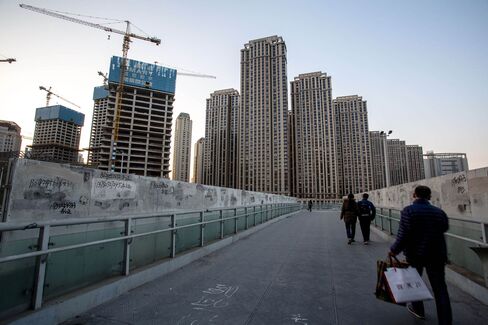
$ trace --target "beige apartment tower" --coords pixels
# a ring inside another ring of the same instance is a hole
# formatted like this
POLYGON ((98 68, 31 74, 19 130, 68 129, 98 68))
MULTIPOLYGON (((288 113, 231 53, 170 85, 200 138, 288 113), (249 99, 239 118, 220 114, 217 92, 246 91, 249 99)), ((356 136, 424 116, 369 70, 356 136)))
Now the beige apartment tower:
POLYGON ((334 106, 336 123, 338 162, 339 188, 339 193, 341 197, 350 193, 360 193, 372 189, 373 178, 372 172, 368 124, 367 103, 359 96, 353 95, 351 96, 337 97, 333 102, 334 106))
POLYGON ((190 169, 191 149, 192 123, 189 114, 185 113, 180 113, 176 119, 175 138, 173 156, 173 164, 172 179, 180 181, 189 182, 190 169))
POLYGON ((369 134, 370 138, 371 160, 373 180, 373 185, 372 189, 378 189, 382 188, 387 187, 388 182, 387 177, 387 173, 389 174, 387 165, 388 161, 388 157, 386 152, 387 143, 386 145, 387 135, 385 132, 375 131, 370 131, 369 134))
POLYGON ((205 142, 205 138, 201 137, 203 138, 198 139, 194 146, 194 154, 193 175, 192 182, 195 183, 199 184, 203 184, 204 176, 204 162, 205 142))
POLYGON ((301 74, 291 82, 291 110, 289 127, 293 134, 290 139, 290 195, 303 199, 309 199, 321 202, 338 198, 337 159, 335 123, 335 115, 332 100, 332 94, 331 77, 321 72, 301 74))
POLYGON ((408 174, 408 181, 413 182, 418 180, 425 179, 425 174, 423 156, 423 148, 418 145, 407 145, 406 148, 407 152, 408 174))
POLYGON ((204 160, 204 184, 209 185, 233 188, 236 188, 237 170, 236 164, 237 160, 237 126, 239 106, 239 94, 237 90, 233 89, 226 89, 213 92, 206 101, 205 149, 204 160))
POLYGON ((281 37, 277 36, 268 37, 249 41, 241 51, 241 97, 238 121, 238 170, 236 187, 241 189, 287 195, 289 194, 288 183, 288 132, 287 127, 288 117, 287 52, 285 43, 281 37))

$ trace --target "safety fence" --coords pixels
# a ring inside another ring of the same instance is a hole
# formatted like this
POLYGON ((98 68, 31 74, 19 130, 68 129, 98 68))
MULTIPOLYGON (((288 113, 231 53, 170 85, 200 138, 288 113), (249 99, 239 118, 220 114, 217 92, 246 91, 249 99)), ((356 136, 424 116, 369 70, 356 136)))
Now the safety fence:
POLYGON ((115 218, 88 218, 25 224, 13 223, 0 223, 0 232, 2 239, 0 246, 0 319, 30 309, 39 309, 46 301, 117 276, 126 276, 135 270, 148 265, 206 245, 281 216, 300 210, 302 205, 295 203, 280 203, 196 211, 184 211, 165 214, 134 216, 122 216, 115 218))

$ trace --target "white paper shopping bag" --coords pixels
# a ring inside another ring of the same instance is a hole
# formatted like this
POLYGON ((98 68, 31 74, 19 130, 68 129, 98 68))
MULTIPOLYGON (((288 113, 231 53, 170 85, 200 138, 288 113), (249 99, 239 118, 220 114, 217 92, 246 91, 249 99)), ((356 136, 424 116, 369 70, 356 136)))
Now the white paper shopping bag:
POLYGON ((426 285, 415 268, 411 267, 406 268, 388 268, 385 272, 385 276, 390 290, 396 303, 401 303, 433 299, 431 294, 426 285))

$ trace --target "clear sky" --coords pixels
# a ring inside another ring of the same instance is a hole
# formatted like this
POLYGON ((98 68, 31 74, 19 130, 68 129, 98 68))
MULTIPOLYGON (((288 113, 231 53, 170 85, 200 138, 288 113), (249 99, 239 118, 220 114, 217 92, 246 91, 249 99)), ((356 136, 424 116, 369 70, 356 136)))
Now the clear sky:
MULTIPOLYGON (((88 147, 93 102, 92 97, 93 87, 103 83, 96 71, 107 72, 111 55, 121 55, 122 36, 113 33, 109 40, 106 32, 21 9, 18 4, 23 3, 54 10, 130 21, 149 35, 162 38, 161 46, 134 39, 129 52, 129 58, 217 76, 216 80, 178 76, 174 118, 181 112, 189 113, 193 121, 193 142, 204 136, 206 99, 213 90, 228 88, 240 89, 240 50, 249 40, 272 35, 282 36, 288 47, 288 81, 302 73, 321 71, 332 76, 333 97, 360 94, 368 103, 370 130, 393 130, 392 137, 423 146, 424 151, 467 153, 470 168, 488 167, 488 37, 488 0, 393 1, 389 0, 287 1, 248 0, 244 1, 123 1, 70 1, 52 0, 27 2, 0 0, 0 58, 15 57, 16 63, 0 63, 0 119, 13 120, 21 126, 23 135, 33 136, 35 107, 45 106, 45 93, 37 89, 40 85, 53 87, 53 91, 81 106, 85 117, 81 146, 88 147)), ((67 104, 53 97, 51 104, 67 104)), ((123 30, 123 25, 110 25, 123 30)))

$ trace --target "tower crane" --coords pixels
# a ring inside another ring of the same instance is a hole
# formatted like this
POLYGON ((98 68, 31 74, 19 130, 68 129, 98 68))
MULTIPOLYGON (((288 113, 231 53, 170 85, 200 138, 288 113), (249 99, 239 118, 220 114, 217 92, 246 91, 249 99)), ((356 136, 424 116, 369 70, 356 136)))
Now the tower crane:
POLYGON ((108 78, 106 73, 104 74, 103 72, 99 71, 98 70, 98 75, 102 77, 103 79, 103 85, 106 86, 107 86, 108 78))
POLYGON ((116 89, 116 94, 114 118, 114 126, 111 144, 111 155, 109 161, 109 166, 112 166, 112 170, 114 169, 113 160, 115 155, 118 138, 120 115, 120 110, 126 74, 128 52, 131 40, 131 38, 134 38, 154 43, 158 46, 161 42, 160 38, 153 37, 146 37, 135 34, 130 31, 130 21, 126 20, 126 30, 124 31, 108 27, 102 25, 72 17, 54 11, 23 4, 19 4, 21 8, 72 22, 99 29, 112 33, 123 35, 122 56, 122 61, 120 69, 120 77, 118 85, 116 89))
POLYGON ((46 99, 46 106, 49 106, 50 98, 51 100, 51 95, 53 95, 66 102, 78 108, 82 108, 80 106, 68 100, 53 92, 51 90, 52 87, 49 87, 49 89, 43 86, 39 86, 39 89, 47 92, 46 99))
POLYGON ((7 62, 9 63, 16 62, 16 59, 14 58, 8 58, 4 59, 0 59, 0 62, 7 62))

